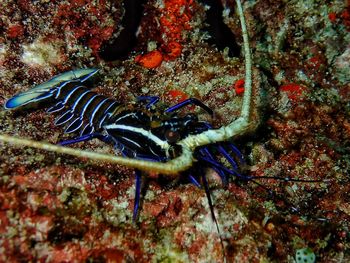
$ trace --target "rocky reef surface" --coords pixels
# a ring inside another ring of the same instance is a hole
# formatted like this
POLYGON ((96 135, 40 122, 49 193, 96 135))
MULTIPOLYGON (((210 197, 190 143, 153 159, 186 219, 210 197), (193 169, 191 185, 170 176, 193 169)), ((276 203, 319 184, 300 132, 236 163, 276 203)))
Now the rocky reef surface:
MULTIPOLYGON (((228 262, 305 262, 313 262, 315 256, 317 262, 349 262, 350 170, 350 0, 320 1, 253 0, 243 2, 254 62, 254 121, 258 124, 256 130, 234 142, 248 160, 241 173, 257 176, 286 177, 320 181, 313 183, 289 182, 271 179, 258 180, 264 187, 234 179, 227 188, 220 184, 214 171, 207 171, 217 219, 220 230, 219 234, 212 219, 204 190, 189 184, 167 185, 156 176, 150 176, 150 184, 144 198, 137 223, 132 222, 134 194, 134 171, 126 167, 94 162, 63 155, 0 143, 0 261, 13 262, 223 262, 223 253, 228 262)), ((123 1, 101 0, 27 1, 4 0, 0 5, 0 106, 13 95, 45 81, 62 72, 73 69, 90 67, 101 69, 93 87, 100 93, 128 103, 141 95, 158 96, 170 106, 189 97, 196 97, 214 110, 216 116, 211 120, 215 127, 225 126, 239 115, 243 90, 244 68, 244 54, 239 50, 218 49, 211 43, 205 20, 209 6, 193 0, 146 0, 136 42, 124 58, 110 62, 101 57, 100 50, 117 39, 123 30, 123 1)), ((0 108, 0 133, 54 143, 70 138, 53 125, 55 117, 43 111, 10 112, 0 108)), ((222 18, 232 33, 238 49, 242 44, 241 29, 234 1, 227 1, 222 18)), ((72 146, 72 147, 111 154, 115 154, 111 146, 97 140, 72 146)), ((190 106, 186 111, 198 113, 202 118, 208 118, 198 109, 190 106)))

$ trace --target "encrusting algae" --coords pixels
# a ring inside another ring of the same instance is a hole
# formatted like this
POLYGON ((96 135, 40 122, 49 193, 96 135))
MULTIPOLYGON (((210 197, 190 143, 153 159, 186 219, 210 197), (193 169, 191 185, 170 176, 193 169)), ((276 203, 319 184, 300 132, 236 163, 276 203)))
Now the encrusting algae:
MULTIPOLYGON (((242 2, 247 21, 254 61, 253 88, 261 87, 259 107, 256 114, 256 122, 261 124, 257 131, 235 141, 245 156, 247 164, 244 173, 255 176, 276 176, 325 181, 314 183, 303 183, 261 179, 260 183, 275 193, 272 197, 264 188, 237 180, 224 189, 213 170, 207 170, 216 215, 228 262, 283 261, 298 261, 298 255, 304 251, 315 256, 317 262, 349 261, 349 221, 350 211, 347 198, 350 187, 348 180, 350 165, 349 153, 350 115, 349 49, 350 40, 347 14, 350 8, 350 1, 297 1, 257 0, 242 2)), ((135 186, 133 169, 108 163, 96 164, 86 160, 24 147, 20 149, 1 143, 0 172, 0 261, 40 261, 57 262, 63 259, 70 262, 99 261, 126 261, 223 262, 219 235, 212 220, 204 190, 188 184, 165 187, 160 175, 153 175, 136 225, 132 221, 135 186)), ((19 92, 46 81, 59 73, 73 69, 99 67, 101 76, 94 85, 97 92, 128 103, 140 95, 155 96, 172 105, 186 98, 196 97, 215 111, 213 122, 216 128, 231 123, 240 113, 244 75, 243 54, 233 57, 205 41, 209 37, 204 24, 207 6, 197 1, 146 1, 136 43, 121 61, 107 62, 100 57, 100 51, 104 44, 117 38, 124 11, 121 1, 69 0, 61 2, 49 1, 28 2, 7 0, 0 3, 2 14, 0 21, 0 104, 19 92), (158 59, 151 58, 151 66, 136 63, 137 56, 142 57, 150 53, 157 54, 158 59), (151 41, 156 44, 153 50, 146 49, 151 41)), ((54 125, 54 116, 41 111, 29 111, 22 114, 5 112, 2 108, 0 113, 1 134, 54 143, 71 138, 54 125)), ((235 5, 233 1, 224 8, 225 22, 233 34, 238 46, 242 45, 241 31, 235 5)), ((71 147, 114 155, 114 150, 108 145, 95 140, 71 147)), ((185 110, 198 112, 197 107, 185 110)), ((199 112, 204 119, 209 117, 199 112)))

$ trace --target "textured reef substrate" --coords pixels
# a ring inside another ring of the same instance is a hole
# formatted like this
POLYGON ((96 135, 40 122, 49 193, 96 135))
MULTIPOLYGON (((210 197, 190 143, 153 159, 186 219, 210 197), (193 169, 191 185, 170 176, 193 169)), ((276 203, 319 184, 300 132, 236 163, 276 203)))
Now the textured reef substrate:
MULTIPOLYGON (((316 183, 288 182, 264 179, 258 181, 276 194, 270 195, 267 190, 251 182, 232 181, 226 189, 217 182, 215 172, 207 170, 215 209, 227 262, 294 262, 298 250, 307 248, 315 254, 317 262, 350 262, 349 231, 350 208, 349 201, 350 141, 350 1, 304 1, 259 0, 243 2, 254 59, 254 89, 256 98, 254 120, 260 127, 235 142, 245 155, 248 164, 241 172, 256 176, 279 176, 321 181, 316 183)), ((102 164, 47 152, 1 144, 0 155, 0 261, 15 262, 41 261, 50 262, 223 262, 220 238, 211 216, 204 190, 189 184, 166 185, 154 175, 144 198, 137 225, 132 222, 134 188, 134 171, 130 169, 106 163, 102 164)), ((196 1, 177 0, 149 1, 145 4, 135 45, 121 60, 105 62, 98 51, 109 41, 113 43, 121 34, 124 14, 122 2, 108 0, 22 1, 4 0, 0 5, 0 104, 10 97, 67 70, 84 67, 101 68, 95 84, 96 91, 128 103, 140 95, 157 95, 169 105, 188 97, 197 97, 215 111, 213 123, 216 128, 229 123, 239 115, 244 74, 244 53, 218 49, 206 40, 210 37, 204 22, 207 12, 205 5, 196 1)), ((69 137, 53 124, 55 116, 46 114, 44 110, 15 113, 0 109, 0 133, 56 143, 69 137)), ((229 1, 223 13, 223 20, 231 31, 237 47, 242 45, 240 26, 234 3, 229 1)), ((73 147, 114 154, 110 145, 94 140, 73 147)), ((193 111, 206 118, 197 108, 189 108, 185 111, 193 111)))

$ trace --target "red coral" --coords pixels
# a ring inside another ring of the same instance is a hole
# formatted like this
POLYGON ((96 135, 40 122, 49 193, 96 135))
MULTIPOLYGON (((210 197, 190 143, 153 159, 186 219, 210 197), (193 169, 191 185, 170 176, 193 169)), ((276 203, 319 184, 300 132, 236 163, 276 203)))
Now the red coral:
POLYGON ((348 31, 350 31, 350 1, 348 1, 347 6, 343 11, 340 16, 342 20, 343 25, 344 24, 348 31))
POLYGON ((24 31, 24 30, 23 26, 19 24, 17 24, 13 25, 9 26, 9 27, 6 33, 9 38, 17 38, 23 35, 24 31))
POLYGON ((92 259, 96 259, 92 261, 97 261, 101 260, 104 262, 123 262, 127 256, 124 251, 114 248, 112 249, 107 249, 95 250, 92 254, 91 260, 92 259))
POLYGON ((155 68, 159 66, 162 62, 163 61, 163 57, 162 53, 156 50, 154 50, 144 55, 140 55, 136 56, 135 61, 144 67, 149 68, 155 68))
POLYGON ((332 12, 328 14, 328 16, 329 20, 333 23, 335 23, 337 18, 337 14, 334 12, 332 12))
POLYGON ((281 92, 286 92, 288 98, 294 102, 298 101, 302 96, 306 89, 304 86, 297 84, 292 83, 290 84, 283 85, 279 88, 281 92))
POLYGON ((245 83, 244 79, 239 79, 239 81, 238 79, 234 85, 234 87, 236 94, 237 95, 242 95, 244 92, 244 87, 245 83))
POLYGON ((182 46, 179 42, 173 41, 167 45, 163 47, 163 52, 165 53, 164 58, 166 60, 173 60, 180 56, 182 51, 182 46))
POLYGON ((171 90, 167 93, 171 98, 171 100, 177 102, 181 102, 187 99, 188 99, 188 95, 182 91, 180 90, 171 90))
POLYGON ((173 60, 180 56, 182 49, 181 43, 184 41, 182 34, 182 32, 191 28, 189 22, 193 15, 192 6, 193 8, 193 0, 167 0, 163 2, 165 7, 161 11, 162 13, 159 20, 161 26, 161 30, 164 36, 163 38, 164 44, 163 42, 162 49, 166 54, 165 56, 167 60, 173 60))
MULTIPOLYGON (((186 41, 184 33, 187 30, 192 29, 189 23, 193 15, 193 0, 164 0, 164 7, 160 8, 159 11, 160 15, 158 17, 157 21, 159 21, 160 27, 160 32, 161 38, 158 36, 152 36, 151 39, 156 39, 157 42, 160 42, 160 47, 157 52, 159 52, 163 55, 161 60, 169 61, 170 60, 174 60, 180 56, 182 52, 183 48, 183 43, 186 41)), ((151 63, 151 66, 148 66, 148 63, 140 63, 140 60, 143 59, 143 56, 137 56, 135 61, 148 68, 153 68, 158 66, 158 63, 151 63)), ((160 61, 159 56, 156 61, 160 61)), ((154 60, 153 58, 150 60, 154 60)))

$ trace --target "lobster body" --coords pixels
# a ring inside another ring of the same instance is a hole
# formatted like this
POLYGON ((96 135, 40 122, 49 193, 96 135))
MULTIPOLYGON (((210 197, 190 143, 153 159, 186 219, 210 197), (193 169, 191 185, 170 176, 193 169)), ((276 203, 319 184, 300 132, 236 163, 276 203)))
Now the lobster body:
MULTIPOLYGON (((137 101, 126 105, 115 100, 96 93, 89 88, 83 85, 85 81, 91 78, 98 70, 94 69, 79 69, 63 73, 46 82, 24 92, 18 94, 6 101, 4 106, 6 110, 15 109, 23 109, 27 107, 46 107, 48 113, 59 113, 54 125, 65 125, 65 133, 72 133, 80 131, 80 136, 60 143, 62 146, 97 138, 112 145, 121 152, 123 156, 155 162, 166 162, 182 154, 182 145, 176 144, 191 135, 200 134, 213 128, 209 123, 199 120, 195 114, 179 115, 176 110, 190 104, 197 105, 212 115, 212 110, 195 98, 186 100, 168 108, 156 107, 159 97, 139 97, 137 101)), ((228 178, 234 176, 245 179, 249 179, 238 172, 238 163, 244 162, 241 153, 232 143, 224 142, 204 146, 194 149, 193 155, 199 165, 191 168, 180 176, 198 187, 204 186, 214 219, 214 215, 204 169, 210 168, 216 171, 221 178, 224 184, 228 184, 228 178), (220 156, 228 162, 229 166, 222 164, 220 160, 220 156)), ((141 182, 142 174, 136 169, 136 181, 134 211, 134 221, 137 215, 141 192, 141 182)))
POLYGON ((115 100, 99 94, 82 84, 98 71, 94 69, 85 69, 66 72, 48 81, 25 92, 19 94, 8 100, 5 105, 5 109, 19 109, 34 106, 49 106, 47 113, 60 113, 55 122, 56 126, 65 125, 65 133, 72 133, 80 131, 80 137, 60 144, 64 145, 92 138, 97 138, 112 144, 121 151, 124 156, 157 161, 165 161, 177 155, 176 142, 189 134, 195 134, 208 129, 207 123, 198 121, 196 115, 190 114, 180 118, 175 112, 163 112, 152 106, 158 101, 156 100, 145 105, 145 101, 150 100, 155 97, 141 97, 138 102, 125 105, 115 100))

